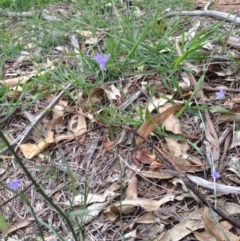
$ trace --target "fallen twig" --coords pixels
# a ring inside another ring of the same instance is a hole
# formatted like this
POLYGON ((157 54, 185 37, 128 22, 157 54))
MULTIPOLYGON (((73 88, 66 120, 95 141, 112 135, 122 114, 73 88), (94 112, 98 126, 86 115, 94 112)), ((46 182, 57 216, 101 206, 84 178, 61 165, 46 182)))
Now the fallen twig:
MULTIPOLYGON (((175 12, 171 12, 165 15, 165 17, 182 16, 204 16, 211 17, 224 20, 231 22, 233 22, 236 24, 240 24, 240 18, 239 18, 234 15, 222 12, 216 11, 208 10, 206 11, 185 11, 175 12)), ((161 17, 157 20, 159 21, 163 18, 161 17)))

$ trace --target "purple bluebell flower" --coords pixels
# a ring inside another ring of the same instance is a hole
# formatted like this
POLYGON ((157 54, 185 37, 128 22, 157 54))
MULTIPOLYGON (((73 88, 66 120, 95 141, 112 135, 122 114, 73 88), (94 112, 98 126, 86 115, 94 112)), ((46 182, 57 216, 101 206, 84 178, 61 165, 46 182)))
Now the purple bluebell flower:
POLYGON ((8 186, 15 191, 16 191, 20 188, 21 184, 20 180, 19 179, 15 179, 15 180, 8 183, 8 186))
POLYGON ((220 178, 220 173, 215 170, 213 170, 212 174, 212 178, 216 179, 220 178))
POLYGON ((101 70, 105 69, 106 65, 107 62, 110 56, 110 54, 108 54, 104 56, 98 53, 96 57, 94 58, 97 62, 99 65, 101 70))
POLYGON ((224 99, 225 97, 226 91, 222 89, 220 89, 219 92, 217 92, 215 93, 217 97, 217 99, 224 99))

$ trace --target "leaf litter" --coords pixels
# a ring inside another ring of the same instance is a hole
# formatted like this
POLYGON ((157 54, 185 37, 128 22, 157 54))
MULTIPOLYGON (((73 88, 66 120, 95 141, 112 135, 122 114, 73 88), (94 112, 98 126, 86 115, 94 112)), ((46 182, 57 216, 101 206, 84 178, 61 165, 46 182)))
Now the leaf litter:
MULTIPOLYGON (((78 220, 82 223, 85 237, 96 235, 97 240, 120 238, 119 230, 123 229, 126 239, 137 240, 141 238, 159 240, 180 240, 194 235, 199 240, 225 240, 225 234, 232 240, 239 240, 239 230, 228 222, 222 222, 223 218, 207 207, 205 202, 203 207, 198 206, 201 199, 187 186, 183 177, 187 177, 197 189, 211 203, 217 198, 219 209, 238 218, 240 208, 236 201, 239 194, 239 133, 235 127, 232 138, 225 150, 226 158, 219 158, 224 146, 218 141, 227 124, 232 126, 238 119, 238 110, 235 104, 228 114, 222 113, 217 117, 214 110, 204 111, 199 115, 192 115, 185 111, 180 118, 176 115, 184 106, 181 96, 176 95, 176 91, 162 96, 154 95, 149 102, 150 91, 140 84, 145 81, 144 76, 126 77, 124 84, 115 84, 91 87, 88 96, 81 94, 80 107, 71 102, 75 91, 71 88, 61 94, 68 101, 64 106, 60 99, 48 109, 51 100, 45 96, 35 103, 31 103, 20 112, 11 116, 3 130, 11 143, 18 138, 19 146, 17 151, 35 178, 42 167, 45 175, 38 180, 54 201, 73 217, 75 212, 86 211, 86 216, 82 218, 76 214, 78 220), (139 123, 134 127, 121 123, 114 124, 112 115, 105 124, 100 114, 104 115, 107 108, 111 108, 123 115, 123 110, 129 111, 132 123, 139 123), (22 135, 29 124, 23 113, 26 109, 31 111, 33 119, 36 120, 40 113, 45 113, 34 126, 34 132, 22 135), (140 98, 142 111, 147 118, 141 119, 133 107, 137 105, 140 98), (41 138, 48 132, 47 136, 34 143, 34 133, 42 129, 41 138), (211 175, 213 169, 222 172, 215 184, 211 175), (222 171, 217 169, 224 163, 222 171), (173 165, 166 161, 166 158, 171 160, 173 165), (215 190, 217 196, 212 196, 215 190), (192 141, 191 136, 197 137, 192 141), (120 137, 124 129, 125 134, 120 137), (233 196, 227 196, 230 192, 233 196)), ((6 218, 12 205, 14 207, 13 216, 5 235, 13 233, 19 238, 23 231, 27 237, 29 232, 38 234, 37 229, 27 207, 22 204, 20 197, 11 199, 12 194, 8 189, 1 189, 1 195, 5 200, 12 199, 6 205, 0 205, 6 218)), ((37 71, 29 62, 29 72, 16 73, 14 69, 22 63, 19 58, 12 67, 7 66, 1 85, 13 87, 14 94, 9 92, 8 96, 13 102, 22 91, 19 87, 46 73, 46 71, 37 71), (10 71, 15 72, 16 77, 9 78, 10 71)), ((24 193, 31 199, 35 214, 50 225, 54 225, 63 236, 71 236, 68 229, 53 209, 43 209, 47 204, 32 185, 32 190, 27 189, 24 193)), ((11 164, 12 157, 10 152, 1 153, 0 181, 7 184, 12 177, 21 177, 23 188, 30 184, 23 172, 15 161, 11 164)), ((214 90, 200 87, 195 102, 196 106, 207 98, 211 107, 220 106, 224 108, 224 99, 234 100, 232 92, 224 88, 214 90)), ((194 82, 202 71, 192 63, 187 65, 193 72, 182 71, 178 79, 185 81, 181 86, 184 95, 193 93, 197 83, 194 82)), ((209 64, 204 81, 211 80, 213 74, 219 77, 227 87, 226 76, 237 76, 237 72, 228 66, 209 64)), ((84 45, 97 45, 100 38, 87 29, 78 33, 86 39, 84 45)), ((106 64, 111 54, 98 55, 97 61, 101 70, 108 69, 106 64)), ((186 43, 193 41, 199 27, 198 21, 187 33, 186 43)), ((48 60, 42 67, 54 71, 55 63, 48 60)), ((206 43, 201 47, 214 52, 213 43, 206 43)), ((46 228, 46 239, 52 235, 46 228)), ((55 17, 48 21, 58 21, 55 17)), ((77 45, 72 45, 75 52, 77 45)), ((213 79, 209 84, 216 84, 213 79)), ((157 80, 161 82, 160 75, 157 80)), ((104 34, 99 37, 104 39, 104 34)), ((58 91, 56 86, 53 91, 58 91)))

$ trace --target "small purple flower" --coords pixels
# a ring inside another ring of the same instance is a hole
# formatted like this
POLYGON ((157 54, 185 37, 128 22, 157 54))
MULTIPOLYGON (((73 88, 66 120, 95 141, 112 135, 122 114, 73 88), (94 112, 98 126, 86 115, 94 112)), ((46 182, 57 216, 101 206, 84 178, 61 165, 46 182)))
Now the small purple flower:
POLYGON ((8 183, 8 186, 15 191, 16 191, 20 188, 21 184, 20 180, 19 179, 15 179, 15 180, 8 183))
POLYGON ((225 97, 226 91, 222 89, 221 88, 219 92, 216 92, 217 99, 224 99, 225 97))
POLYGON ((215 170, 213 170, 212 174, 212 178, 216 179, 220 178, 220 173, 215 170))
POLYGON ((97 62, 99 65, 101 70, 105 69, 106 65, 107 62, 110 56, 110 54, 108 54, 104 56, 98 53, 96 57, 94 58, 97 62))

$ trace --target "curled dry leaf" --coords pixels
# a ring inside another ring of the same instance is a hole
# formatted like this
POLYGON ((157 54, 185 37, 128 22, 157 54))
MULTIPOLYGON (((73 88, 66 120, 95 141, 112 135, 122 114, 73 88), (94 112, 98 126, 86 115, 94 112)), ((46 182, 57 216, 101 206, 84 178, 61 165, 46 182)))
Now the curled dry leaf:
POLYGON ((226 170, 225 168, 224 175, 225 173, 224 177, 228 179, 237 184, 240 184, 240 172, 237 170, 233 168, 227 168, 226 170))
POLYGON ((101 97, 102 98, 105 94, 109 100, 116 100, 117 98, 115 94, 110 91, 107 90, 101 87, 97 87, 93 89, 92 89, 89 94, 88 99, 90 104, 92 105, 99 101, 100 101, 101 97))
POLYGON ((191 89, 191 82, 189 78, 189 75, 185 72, 183 72, 179 75, 181 75, 181 80, 182 78, 183 82, 181 82, 180 81, 179 86, 183 89, 181 90, 188 91, 191 89))
POLYGON ((229 109, 230 113, 220 113, 218 117, 217 118, 216 123, 218 124, 231 122, 235 121, 239 121, 240 119, 240 105, 239 105, 235 107, 230 110, 229 109))
MULTIPOLYGON (((189 150, 189 147, 187 143, 181 143, 174 139, 167 137, 165 137, 165 139, 168 149, 174 156, 178 157, 183 156, 187 156, 187 150, 189 150)), ((163 122, 163 126, 164 125, 166 130, 171 132, 175 134, 182 135, 182 131, 180 121, 172 114, 163 122)), ((166 110, 166 107, 164 107, 160 109, 161 112, 166 110)), ((170 104, 169 102, 168 104, 170 104)))
POLYGON ((45 71, 37 72, 39 71, 33 71, 33 72, 27 75, 22 76, 10 79, 4 80, 0 80, 0 83, 4 84, 10 87, 14 87, 19 85, 23 85, 24 84, 34 76, 40 76, 45 74, 47 72, 45 71))
POLYGON ((54 134, 53 132, 49 131, 48 134, 47 138, 46 138, 42 140, 37 144, 28 143, 19 145, 20 148, 22 152, 25 157, 25 158, 30 159, 34 158, 37 155, 47 148, 50 144, 54 142, 53 134, 54 134))
POLYGON ((121 93, 120 93, 119 89, 116 88, 115 85, 112 84, 111 86, 112 92, 115 96, 117 96, 121 97, 121 93))
MULTIPOLYGON (((203 208, 197 209, 199 210, 194 211, 181 222, 175 225, 163 235, 159 235, 154 241, 170 241, 168 240, 174 241, 178 241, 191 233, 191 232, 204 227, 204 223, 201 217, 203 212, 203 208)), ((240 210, 240 206, 237 204, 230 202, 225 202, 223 208, 227 214, 228 213, 229 215, 234 214, 239 214, 240 210)))
POLYGON ((51 121, 51 128, 55 127, 57 125, 62 124, 62 123, 64 119, 64 115, 65 107, 61 105, 58 105, 58 104, 54 106, 53 111, 53 117, 51 121))
POLYGON ((156 155, 153 155, 149 150, 145 149, 140 149, 139 151, 138 149, 136 156, 131 156, 131 160, 138 166, 142 164, 149 164, 151 169, 156 169, 162 167, 161 161, 157 159, 156 155))
POLYGON ((147 224, 157 223, 156 217, 155 216, 153 212, 148 212, 150 213, 147 213, 137 218, 134 222, 134 223, 147 224))
MULTIPOLYGON (((196 232, 197 231, 193 232, 193 233, 198 240, 201 241, 216 241, 215 237, 210 234, 209 233, 205 231, 201 232, 196 232)), ((233 227, 232 226, 229 222, 225 221, 219 223, 221 224, 221 225, 224 229, 229 230, 233 227)))
POLYGON ((128 186, 126 191, 126 195, 125 199, 134 199, 138 197, 137 188, 137 178, 135 174, 133 174, 133 175, 130 180, 129 179, 128 186))
POLYGON ((145 177, 150 178, 155 178, 160 180, 169 179, 175 176, 172 174, 167 173, 162 170, 149 170, 147 171, 142 171, 139 173, 145 177))
MULTIPOLYGON (((151 133, 156 127, 156 126, 161 124, 172 114, 181 109, 184 105, 182 103, 181 105, 173 106, 169 108, 163 112, 152 118, 146 121, 142 124, 138 130, 138 133, 144 136, 145 138, 149 136, 151 133)), ((135 141, 136 141, 136 145, 138 146, 144 141, 138 136, 136 136, 135 141)))
POLYGON ((9 92, 7 94, 8 97, 12 99, 16 99, 20 96, 22 91, 22 87, 18 85, 19 86, 11 87, 10 86, 9 92))
MULTIPOLYGON (((110 220, 116 220, 116 219, 121 212, 124 214, 129 214, 134 211, 135 207, 136 206, 131 205, 117 206, 113 203, 112 202, 109 212, 106 212, 106 214, 110 220)), ((135 174, 133 174, 128 183, 128 186, 126 192, 125 200, 130 200, 135 199, 138 197, 137 188, 137 178, 135 174)))
POLYGON ((188 172, 199 172, 204 170, 204 166, 205 166, 201 161, 196 158, 185 158, 177 157, 168 152, 164 151, 165 155, 169 157, 169 158, 173 160, 173 161, 181 171, 188 172))
POLYGON ((120 186, 115 183, 113 183, 108 189, 107 188, 103 194, 100 194, 88 193, 86 197, 86 194, 80 194, 72 198, 70 199, 72 200, 63 203, 64 205, 69 206, 76 206, 84 204, 84 203, 89 204, 97 202, 102 202, 106 201, 107 197, 114 197, 117 195, 116 190, 117 192, 120 188, 120 186))
POLYGON ((178 141, 171 138, 169 138, 165 137, 165 139, 169 152, 171 152, 174 156, 178 157, 182 156, 186 156, 187 155, 186 151, 190 149, 188 144, 186 143, 179 143, 178 141))
POLYGON ((145 149, 141 149, 137 151, 136 158, 138 162, 139 160, 139 163, 146 164, 152 165, 150 164, 154 161, 153 160, 151 157, 152 153, 149 150, 145 149))
POLYGON ((103 138, 103 147, 104 147, 106 151, 110 151, 113 150, 113 149, 118 142, 119 138, 118 138, 113 141, 108 142, 107 138, 105 135, 103 138))
POLYGON ((87 211, 89 212, 87 217, 85 218, 84 219, 83 223, 86 224, 90 222, 96 217, 98 216, 100 212, 106 208, 110 203, 113 198, 113 197, 111 198, 105 202, 103 203, 94 203, 91 205, 87 207, 87 211))
POLYGON ((77 33, 84 37, 91 37, 93 34, 91 31, 85 30, 76 30, 77 33))
POLYGON ((215 237, 217 241, 224 241, 227 239, 225 238, 226 236, 232 241, 239 241, 240 239, 240 237, 233 234, 229 231, 225 229, 221 226, 220 228, 219 225, 219 224, 211 219, 209 216, 209 209, 208 207, 204 207, 203 214, 202 218, 204 222, 205 230, 214 237, 215 237))
MULTIPOLYGON (((142 198, 138 198, 130 200, 124 200, 121 202, 114 203, 116 204, 114 205, 120 209, 122 206, 122 208, 126 205, 138 206, 142 207, 144 209, 149 212, 157 210, 160 206, 170 201, 173 201, 175 196, 173 194, 169 194, 167 195, 166 195, 161 199, 157 201, 158 200, 154 200, 142 198)), ((109 212, 110 210, 110 208, 108 208, 103 212, 109 212)))
MULTIPOLYGON (((75 114, 76 115, 73 115, 68 123, 68 129, 74 136, 78 136, 87 131, 87 126, 86 121, 84 116, 79 114, 75 114)), ((81 140, 83 140, 85 136, 81 136, 81 140)), ((83 112, 80 110, 79 110, 79 113, 83 112)))
MULTIPOLYGON (((137 186, 137 178, 135 174, 133 174, 133 176, 131 178, 128 183, 128 187, 127 187, 125 200, 129 200, 136 199, 138 197, 137 186)), ((119 213, 121 210, 123 214, 130 214, 134 209, 135 208, 131 205, 126 205, 120 208, 119 213)))
MULTIPOLYGON (((19 229, 27 226, 33 222, 34 220, 34 219, 32 216, 31 218, 27 218, 16 223, 10 226, 4 234, 5 236, 19 229)), ((38 217, 44 213, 47 209, 43 209, 45 210, 41 210, 35 213, 35 216, 38 217)))
POLYGON ((150 166, 151 169, 157 169, 162 167, 162 164, 160 162, 154 161, 153 161, 150 166))
POLYGON ((235 131, 237 132, 234 132, 231 145, 230 145, 229 149, 231 149, 240 145, 240 131, 235 131))
MULTIPOLYGON (((154 109, 158 109, 159 107, 164 105, 168 100, 173 98, 173 95, 167 95, 163 97, 162 97, 159 99, 157 99, 157 98, 153 96, 150 102, 146 108, 151 113, 154 109)), ((145 109, 144 114, 146 111, 145 109)))
MULTIPOLYGON (((170 131, 175 134, 182 134, 182 131, 180 122, 178 118, 177 118, 172 114, 163 122, 163 126, 164 125, 166 130, 169 131, 170 131)), ((168 110, 164 107, 159 110, 162 112, 168 110)))

